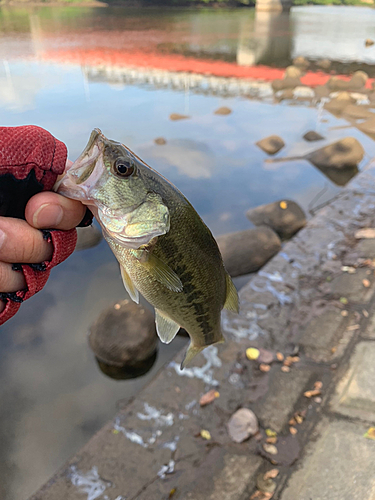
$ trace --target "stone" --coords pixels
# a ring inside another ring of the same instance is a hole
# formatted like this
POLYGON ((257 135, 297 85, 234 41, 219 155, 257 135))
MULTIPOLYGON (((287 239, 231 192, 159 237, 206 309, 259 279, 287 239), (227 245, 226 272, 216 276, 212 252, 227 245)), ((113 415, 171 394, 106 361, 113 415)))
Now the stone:
POLYGON ((87 227, 80 227, 76 228, 77 232, 77 241, 75 251, 79 251, 91 248, 96 246, 100 243, 103 238, 102 232, 97 228, 92 225, 87 227))
POLYGON ((256 415, 250 409, 246 408, 241 408, 232 415, 227 424, 227 427, 231 440, 237 443, 240 443, 251 437, 257 433, 259 429, 258 421, 256 415))
POLYGON ((231 233, 217 237, 217 242, 221 252, 225 266, 229 274, 233 277, 244 275, 258 270, 281 249, 281 243, 279 238, 275 232, 267 226, 264 226, 239 232, 231 233))
POLYGON ((368 77, 367 73, 363 71, 356 71, 353 75, 349 83, 349 88, 352 90, 359 90, 363 88, 366 84, 368 77))
POLYGON ((375 374, 375 365, 374 361, 375 351, 375 344, 370 341, 358 343, 350 360, 350 365, 348 370, 338 384, 336 389, 336 393, 332 401, 332 407, 337 413, 354 418, 360 418, 363 420, 368 420, 371 424, 375 419, 375 386, 374 382, 375 374))
POLYGON ((287 78, 291 78, 293 79, 300 78, 302 75, 301 69, 295 66, 290 66, 286 68, 284 75, 284 79, 287 78))
POLYGON ((305 458, 303 462, 288 480, 288 485, 279 498, 283 500, 307 500, 311 499, 318 500, 370 500, 374 499, 375 481, 373 470, 373 466, 375 459, 375 442, 362 438, 368 426, 361 424, 355 424, 340 420, 331 422, 324 420, 320 425, 318 429, 320 436, 310 441, 304 454, 305 458))
POLYGON ((336 76, 332 77, 331 77, 327 84, 327 85, 331 90, 332 91, 345 90, 349 89, 350 85, 350 82, 343 80, 340 78, 336 76))
POLYGON ((294 90, 292 89, 286 89, 277 93, 277 97, 280 101, 285 100, 290 100, 294 98, 294 90))
POLYGON ((306 218, 303 211, 296 202, 289 200, 283 200, 259 206, 251 209, 246 212, 246 215, 251 222, 256 226, 264 225, 269 226, 283 239, 289 238, 306 225, 306 218))
POLYGON ((372 276, 367 274, 367 268, 358 268, 355 274, 343 273, 333 279, 330 284, 332 292, 337 298, 342 297, 346 297, 349 302, 360 303, 368 302, 370 300, 372 293, 372 288, 369 289, 364 287, 362 281, 369 278, 372 280, 372 276))
POLYGON ((219 115, 228 115, 232 113, 232 110, 229 108, 224 106, 217 109, 214 113, 214 114, 219 115))
POLYGON ((375 116, 366 106, 353 104, 350 104, 344 108, 343 113, 344 115, 350 117, 348 118, 361 119, 366 119, 370 118, 375 119, 375 116))
POLYGON ((350 104, 352 104, 356 102, 354 98, 350 96, 351 95, 347 92, 340 92, 336 97, 332 99, 328 102, 324 104, 324 109, 325 109, 334 114, 341 114, 346 107, 350 104))
POLYGON ((369 339, 375 340, 375 315, 373 314, 368 324, 364 334, 363 335, 364 338, 369 339))
POLYGON ((170 120, 175 121, 182 120, 190 118, 191 117, 187 115, 183 115, 178 113, 172 113, 170 116, 170 120))
POLYGON ((308 60, 304 57, 302 56, 298 56, 293 59, 293 65, 297 67, 302 69, 304 72, 310 65, 310 64, 308 60))
POLYGON ((290 88, 294 88, 301 85, 301 83, 300 78, 296 77, 293 78, 288 76, 284 76, 286 77, 282 79, 277 79, 273 80, 271 85, 273 90, 276 92, 282 90, 290 88))
POLYGON ((282 138, 276 135, 271 135, 257 142, 256 141, 256 145, 268 154, 270 155, 274 155, 275 154, 282 149, 285 145, 285 144, 282 138))
POLYGON ((367 120, 359 124, 357 124, 357 128, 366 134, 375 136, 375 116, 374 118, 370 118, 367 120))
POLYGON ((165 145, 167 141, 162 137, 159 137, 154 140, 155 144, 160 145, 165 145))
POLYGON ((365 40, 365 47, 369 47, 373 45, 374 45, 375 41, 374 43, 374 40, 368 38, 368 39, 365 40))
POLYGON ((128 300, 124 300, 115 304, 111 307, 103 311, 91 327, 89 337, 89 344, 99 361, 108 365, 113 365, 117 367, 135 367, 140 363, 144 362, 154 355, 157 347, 157 338, 153 314, 142 306, 136 304, 132 301, 128 300))
POLYGON ((329 97, 330 93, 330 89, 325 85, 319 85, 314 88, 314 91, 316 98, 320 99, 329 97))
POLYGON ((328 59, 321 59, 316 62, 316 66, 324 70, 328 70, 331 66, 331 61, 328 59))
POLYGON ((304 139, 309 142, 317 141, 326 139, 323 136, 315 131, 308 131, 303 135, 303 139, 304 139))

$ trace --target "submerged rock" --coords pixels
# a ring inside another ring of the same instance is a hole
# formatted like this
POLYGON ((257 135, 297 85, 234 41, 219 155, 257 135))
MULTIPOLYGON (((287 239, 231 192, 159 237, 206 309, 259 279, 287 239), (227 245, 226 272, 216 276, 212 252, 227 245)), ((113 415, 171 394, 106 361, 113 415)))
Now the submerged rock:
POLYGON ((256 228, 224 235, 218 237, 217 240, 223 259, 226 268, 229 274, 234 277, 244 275, 258 270, 271 258, 280 250, 281 246, 280 240, 276 233, 269 227, 265 226, 261 226, 256 228))
POLYGON ((171 119, 169 120, 176 121, 190 118, 190 116, 186 115, 184 115, 176 113, 172 113, 169 118, 171 119))
POLYGON ((367 120, 357 125, 356 125, 358 129, 367 134, 371 136, 375 136, 375 115, 374 117, 367 120))
POLYGON ((259 206, 251 209, 246 212, 246 215, 253 224, 257 226, 265 225, 270 227, 283 239, 289 238, 306 225, 306 218, 303 211, 296 202, 288 200, 283 200, 259 206))
POLYGON ((79 227, 75 230, 77 230, 77 243, 75 249, 77 251, 88 249, 94 247, 100 243, 103 238, 101 231, 94 226, 89 226, 87 227, 79 227))
POLYGON ((265 138, 260 140, 261 141, 256 142, 256 145, 268 154, 271 155, 275 154, 282 149, 285 145, 285 144, 282 138, 276 135, 272 135, 270 136, 265 138))
POLYGON ((115 304, 102 312, 99 317, 91 327, 89 337, 89 344, 99 362, 117 367, 126 367, 136 370, 139 365, 141 365, 154 355, 157 347, 157 338, 154 317, 150 311, 139 305, 129 300, 125 300, 115 304))
POLYGON ((369 47, 375 44, 374 40, 368 38, 368 39, 365 40, 365 46, 368 47, 369 47))
POLYGON ((224 106, 219 108, 214 112, 214 114, 219 115, 228 115, 232 113, 232 110, 229 108, 224 106))
POLYGON ((165 145, 167 141, 163 137, 159 137, 154 140, 154 142, 155 144, 160 145, 165 145))
POLYGON ((349 104, 344 108, 343 113, 344 115, 350 117, 348 118, 360 119, 364 119, 373 117, 374 118, 375 116, 366 106, 362 105, 353 104, 349 104))
POLYGON ((325 138, 320 134, 315 131, 308 131, 303 135, 303 139, 304 139, 309 142, 317 141, 322 140, 325 138))
POLYGON ((328 70, 331 66, 331 61, 328 59, 321 59, 316 62, 316 66, 324 70, 328 70))

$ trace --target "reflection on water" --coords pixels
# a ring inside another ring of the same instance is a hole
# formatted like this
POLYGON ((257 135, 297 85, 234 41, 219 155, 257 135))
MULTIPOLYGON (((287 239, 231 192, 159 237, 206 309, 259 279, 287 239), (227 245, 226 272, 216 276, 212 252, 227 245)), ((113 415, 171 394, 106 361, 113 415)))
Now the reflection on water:
MULTIPOLYGON (((284 198, 296 200, 305 210, 324 188, 319 204, 331 198, 339 189, 305 159, 287 163, 264 164, 266 156, 254 143, 271 134, 279 134, 286 144, 282 155, 303 157, 313 146, 301 138, 306 131, 315 130, 328 139, 318 147, 348 135, 358 138, 367 153, 360 169, 375 151, 373 140, 355 128, 330 130, 349 123, 307 103, 275 103, 267 89, 259 83, 257 93, 263 100, 251 99, 249 77, 268 79, 282 77, 280 66, 286 66, 296 54, 317 59, 332 56, 345 71, 358 61, 366 62, 371 71, 375 64, 375 51, 362 49, 364 38, 371 38, 375 11, 364 8, 293 8, 289 18, 244 10, 227 12, 172 10, 168 12, 115 8, 1 8, 0 13, 0 105, 2 126, 33 123, 46 128, 68 145, 71 160, 79 156, 92 129, 98 127, 109 137, 123 142, 180 188, 216 235, 250 227, 243 212, 252 207, 284 198), (232 114, 218 116, 213 112, 222 106, 230 107, 232 114), (189 120, 171 121, 171 113, 189 114, 189 120), (342 15, 353 29, 340 30, 342 15), (154 144, 156 137, 165 137, 165 145, 154 144)), ((125 296, 116 260, 103 241, 94 248, 75 253, 62 265, 54 270, 45 290, 24 304, 17 316, 2 327, 0 338, 0 429, 2 445, 0 449, 0 499, 7 500, 25 498, 35 490, 115 412, 117 403, 133 396, 152 378, 160 367, 184 345, 185 339, 177 338, 168 346, 161 346, 154 366, 143 378, 119 382, 102 375, 87 344, 88 328, 102 311, 125 296)))

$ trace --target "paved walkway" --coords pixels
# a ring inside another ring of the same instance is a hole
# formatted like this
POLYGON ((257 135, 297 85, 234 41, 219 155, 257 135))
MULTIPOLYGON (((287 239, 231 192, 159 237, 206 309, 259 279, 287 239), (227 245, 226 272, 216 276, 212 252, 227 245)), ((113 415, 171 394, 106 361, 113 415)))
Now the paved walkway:
POLYGON ((374 162, 350 184, 333 203, 320 211, 298 235, 241 290, 241 315, 225 315, 224 324, 228 340, 223 346, 206 349, 195 366, 180 372, 178 367, 181 355, 161 372, 137 399, 120 412, 34 496, 32 500, 239 500, 259 499, 292 500, 375 500, 375 441, 364 436, 375 423, 375 239, 355 238, 360 228, 375 228, 375 166, 374 162), (251 409, 258 418, 260 429, 258 434, 241 443, 233 443, 226 426, 233 413, 242 407, 251 409), (249 346, 258 348, 266 362, 250 361, 245 355, 249 346), (212 403, 202 407, 198 399, 212 388, 218 393, 212 403))

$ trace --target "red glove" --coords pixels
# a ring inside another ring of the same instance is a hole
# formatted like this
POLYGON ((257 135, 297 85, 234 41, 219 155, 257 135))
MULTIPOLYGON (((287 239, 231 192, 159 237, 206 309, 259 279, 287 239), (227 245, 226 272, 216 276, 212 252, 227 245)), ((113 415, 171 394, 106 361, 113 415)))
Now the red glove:
MULTIPOLYGON (((25 206, 30 198, 35 194, 41 191, 51 190, 58 175, 63 173, 66 164, 67 154, 67 149, 65 145, 56 139, 48 132, 40 127, 32 126, 23 126, 19 127, 0 127, 0 216, 16 217, 24 219, 25 206)), ((52 242, 54 249, 52 259, 38 264, 14 264, 13 269, 23 273, 25 277, 27 288, 14 293, 0 293, 0 299, 6 302, 5 308, 0 314, 0 325, 12 317, 18 310, 22 302, 41 290, 47 281, 52 268, 64 260, 74 251, 77 236, 75 228, 68 231, 53 230, 43 231, 45 239, 52 242)), ((92 222, 86 218, 84 226, 92 222)))

